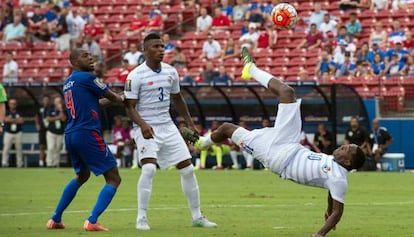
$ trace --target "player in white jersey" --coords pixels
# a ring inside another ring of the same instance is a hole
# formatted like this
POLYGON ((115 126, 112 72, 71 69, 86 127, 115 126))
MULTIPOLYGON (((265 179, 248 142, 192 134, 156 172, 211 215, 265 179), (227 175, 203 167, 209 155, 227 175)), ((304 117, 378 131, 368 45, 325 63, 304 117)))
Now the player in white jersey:
POLYGON ((325 216, 325 223, 312 237, 325 236, 339 221, 343 212, 345 196, 347 189, 347 175, 350 170, 359 168, 365 162, 365 156, 361 149, 354 144, 342 146, 333 152, 333 156, 320 153, 314 153, 300 144, 301 121, 300 108, 301 100, 296 98, 294 89, 261 69, 257 68, 247 49, 243 47, 242 54, 244 65, 242 75, 243 79, 255 78, 260 83, 278 96, 280 101, 274 127, 258 129, 250 131, 230 123, 225 123, 208 136, 198 138, 189 130, 183 130, 183 136, 187 141, 194 142, 202 149, 216 143, 220 143, 229 138, 256 159, 262 162, 264 166, 284 179, 288 179, 301 184, 320 187, 328 189, 328 205, 325 216))
POLYGON ((147 211, 152 189, 152 182, 158 164, 161 169, 171 166, 175 166, 180 170, 182 189, 188 201, 192 216, 192 225, 198 227, 216 227, 217 225, 202 215, 200 209, 200 201, 198 184, 194 172, 194 168, 191 162, 191 156, 184 140, 169 114, 170 100, 174 103, 175 107, 193 132, 197 132, 188 110, 187 106, 180 92, 179 79, 176 69, 169 65, 162 62, 164 54, 164 43, 158 34, 150 33, 145 38, 143 42, 146 61, 129 73, 125 85, 126 108, 129 115, 134 124, 134 139, 137 145, 138 157, 142 167, 141 175, 138 181, 138 212, 136 228, 140 230, 150 230, 147 219, 147 211))

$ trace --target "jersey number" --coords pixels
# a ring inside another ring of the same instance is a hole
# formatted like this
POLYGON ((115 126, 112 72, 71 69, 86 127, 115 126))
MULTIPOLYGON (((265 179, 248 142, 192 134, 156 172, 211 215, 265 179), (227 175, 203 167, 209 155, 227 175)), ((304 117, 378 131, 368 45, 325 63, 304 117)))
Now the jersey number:
POLYGON ((65 92, 64 96, 66 108, 70 110, 71 117, 74 119, 75 119, 75 110, 73 101, 72 92, 73 91, 69 90, 65 92))
POLYGON ((160 101, 163 101, 164 99, 164 93, 163 95, 164 91, 163 87, 159 87, 158 89, 160 93, 159 97, 158 97, 160 101))

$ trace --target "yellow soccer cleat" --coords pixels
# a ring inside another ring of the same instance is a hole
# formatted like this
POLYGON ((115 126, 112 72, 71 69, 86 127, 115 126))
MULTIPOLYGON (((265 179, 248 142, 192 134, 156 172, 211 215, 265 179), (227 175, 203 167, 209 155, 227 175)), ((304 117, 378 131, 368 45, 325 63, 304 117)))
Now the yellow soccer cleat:
POLYGON ((244 66, 242 70, 242 73, 241 78, 244 80, 250 80, 252 77, 250 73, 250 69, 252 64, 254 63, 254 59, 253 58, 250 54, 248 49, 245 47, 243 47, 241 52, 241 56, 243 61, 244 66))

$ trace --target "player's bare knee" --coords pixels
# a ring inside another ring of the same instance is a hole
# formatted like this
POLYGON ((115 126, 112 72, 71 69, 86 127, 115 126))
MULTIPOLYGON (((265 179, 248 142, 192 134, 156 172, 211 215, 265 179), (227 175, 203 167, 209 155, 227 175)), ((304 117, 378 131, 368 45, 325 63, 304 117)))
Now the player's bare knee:
POLYGON ((280 102, 285 103, 292 103, 296 101, 296 97, 295 90, 291 87, 288 85, 284 84, 280 87, 279 92, 280 90, 279 96, 280 102))
POLYGON ((81 185, 87 181, 88 180, 90 176, 90 172, 88 171, 83 171, 85 172, 80 172, 77 176, 77 180, 81 185))

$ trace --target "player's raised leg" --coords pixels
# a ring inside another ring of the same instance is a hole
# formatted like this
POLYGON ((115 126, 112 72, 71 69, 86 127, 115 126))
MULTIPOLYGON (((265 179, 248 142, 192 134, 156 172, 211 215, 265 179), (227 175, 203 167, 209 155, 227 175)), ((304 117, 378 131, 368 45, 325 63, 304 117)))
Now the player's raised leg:
POLYGON ((78 190, 81 186, 84 183, 89 179, 90 175, 90 171, 88 170, 84 170, 78 174, 76 178, 72 179, 65 187, 62 194, 60 199, 52 216, 47 223, 46 226, 47 229, 62 229, 66 228, 62 221, 62 215, 64 211, 69 205, 74 198, 78 190))
POLYGON ((177 164, 177 167, 180 171, 181 177, 181 181, 182 189, 187 199, 191 213, 192 217, 192 226, 197 227, 203 227, 208 228, 213 227, 217 227, 217 224, 209 221, 206 217, 202 215, 200 207, 200 199, 199 188, 197 180, 194 172, 194 168, 192 164, 190 158, 177 164))
POLYGON ((247 48, 243 47, 242 50, 241 55, 243 62, 244 66, 242 72, 242 79, 249 79, 253 78, 265 87, 274 93, 279 99, 280 103, 293 103, 296 101, 296 97, 294 89, 288 85, 284 83, 271 74, 260 69, 256 66, 253 58, 250 54, 247 48))

